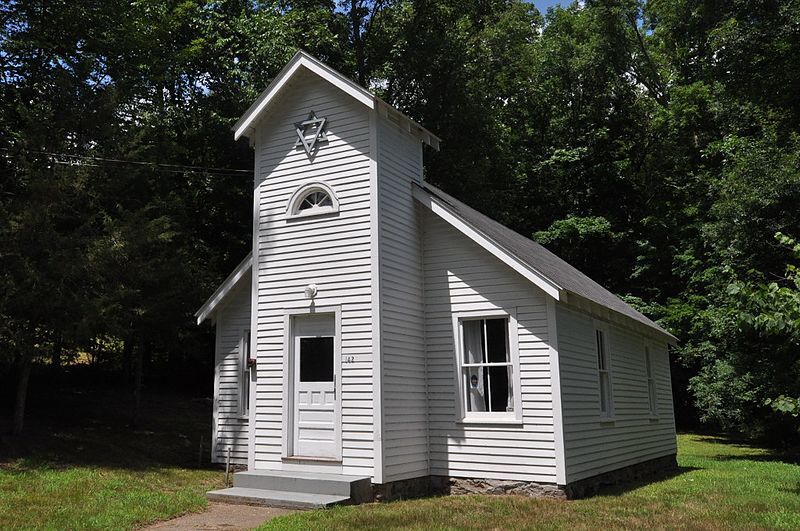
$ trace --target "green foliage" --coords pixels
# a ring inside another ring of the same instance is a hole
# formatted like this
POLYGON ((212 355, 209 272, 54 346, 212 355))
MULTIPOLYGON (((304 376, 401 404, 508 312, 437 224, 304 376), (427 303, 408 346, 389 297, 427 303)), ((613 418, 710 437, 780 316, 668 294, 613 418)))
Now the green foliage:
POLYGON ((533 238, 597 281, 611 289, 624 290, 628 275, 625 274, 633 251, 633 246, 625 233, 613 231, 610 221, 600 216, 579 217, 574 216, 553 222, 547 230, 535 232, 533 238))
POLYGON ((253 155, 245 142, 233 143, 229 128, 298 48, 304 48, 362 83, 442 137, 442 151, 426 153, 425 178, 524 234, 532 235, 672 330, 680 339, 673 366, 677 411, 723 428, 785 440, 797 437, 796 426, 774 408, 776 396, 799 397, 797 276, 789 241, 775 244, 774 233, 800 235, 800 4, 794 1, 618 0, 577 2, 543 13, 521 0, 413 0, 333 2, 197 1, 42 2, 19 0, 2 6, 0 103, 0 364, 31 356, 41 360, 54 350, 99 352, 98 344, 152 351, 154 356, 188 358, 207 347, 207 339, 191 323, 191 312, 249 249, 251 180, 243 174, 105 163, 92 159, 57 159, 46 152, 207 168, 251 168, 253 155))

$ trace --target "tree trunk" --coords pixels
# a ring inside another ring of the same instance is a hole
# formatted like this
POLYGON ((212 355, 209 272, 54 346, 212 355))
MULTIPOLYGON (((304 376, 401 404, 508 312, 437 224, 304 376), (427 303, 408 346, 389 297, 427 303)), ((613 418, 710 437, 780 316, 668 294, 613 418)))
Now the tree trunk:
POLYGON ((123 349, 123 357, 122 366, 124 382, 126 386, 131 385, 133 380, 132 376, 133 372, 133 339, 129 337, 124 340, 123 349))
POLYGON ((25 411, 30 377, 32 366, 32 360, 29 353, 23 353, 20 360, 18 381, 12 428, 12 435, 17 436, 23 432, 24 426, 25 411))
POLYGON ((135 350, 133 360, 133 368, 134 386, 133 390, 134 400, 134 404, 131 422, 131 427, 133 430, 137 430, 139 426, 141 407, 141 399, 143 380, 143 369, 144 347, 144 341, 135 350))
POLYGON ((60 367, 61 363, 62 343, 63 345, 62 335, 59 333, 55 339, 53 346, 53 349, 51 353, 51 364, 53 369, 57 371, 60 367))

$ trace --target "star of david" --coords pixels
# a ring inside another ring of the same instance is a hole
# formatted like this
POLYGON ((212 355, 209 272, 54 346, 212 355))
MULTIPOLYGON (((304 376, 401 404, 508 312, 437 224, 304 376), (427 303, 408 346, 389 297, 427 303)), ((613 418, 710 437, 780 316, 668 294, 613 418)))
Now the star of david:
POLYGON ((325 128, 327 117, 317 118, 313 109, 309 114, 306 120, 294 124, 298 139, 295 143, 294 146, 302 145, 310 158, 317 148, 317 143, 327 141, 327 137, 325 128))

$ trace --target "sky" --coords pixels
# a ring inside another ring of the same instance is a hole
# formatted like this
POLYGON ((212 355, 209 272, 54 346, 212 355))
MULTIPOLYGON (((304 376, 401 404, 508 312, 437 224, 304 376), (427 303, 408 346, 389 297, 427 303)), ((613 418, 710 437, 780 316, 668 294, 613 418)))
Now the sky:
POLYGON ((559 4, 568 5, 571 0, 533 0, 532 2, 539 10, 543 14, 547 12, 547 8, 559 4))

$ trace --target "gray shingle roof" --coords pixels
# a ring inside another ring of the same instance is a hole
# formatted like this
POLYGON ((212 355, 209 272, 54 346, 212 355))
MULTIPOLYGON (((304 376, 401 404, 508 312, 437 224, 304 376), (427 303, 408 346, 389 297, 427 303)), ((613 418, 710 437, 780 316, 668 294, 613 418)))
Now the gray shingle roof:
POLYGON ((566 291, 587 299, 667 335, 675 340, 674 336, 652 321, 580 271, 538 243, 508 228, 429 184, 425 183, 419 186, 432 197, 444 203, 452 213, 501 247, 506 251, 536 270, 566 291))

